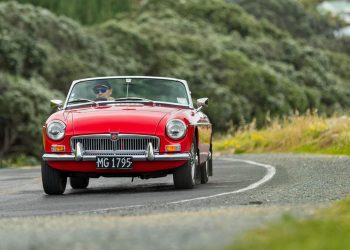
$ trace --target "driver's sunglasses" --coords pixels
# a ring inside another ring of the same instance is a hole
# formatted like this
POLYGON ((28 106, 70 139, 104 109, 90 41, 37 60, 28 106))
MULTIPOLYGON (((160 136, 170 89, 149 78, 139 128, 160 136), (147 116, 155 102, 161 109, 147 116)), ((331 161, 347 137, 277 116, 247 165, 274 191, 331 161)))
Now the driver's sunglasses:
POLYGON ((98 88, 94 90, 95 94, 104 93, 109 89, 105 87, 100 87, 102 88, 98 88))

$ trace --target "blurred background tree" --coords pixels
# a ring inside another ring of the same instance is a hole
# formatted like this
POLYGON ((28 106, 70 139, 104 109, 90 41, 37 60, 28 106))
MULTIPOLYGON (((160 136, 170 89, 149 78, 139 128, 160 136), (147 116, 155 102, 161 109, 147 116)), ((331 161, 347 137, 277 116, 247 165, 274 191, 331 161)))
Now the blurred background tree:
POLYGON ((264 126, 267 114, 270 118, 283 116, 296 111, 302 113, 313 108, 324 114, 330 115, 347 111, 350 105, 350 44, 348 38, 337 38, 332 34, 338 24, 334 19, 320 14, 314 9, 318 2, 313 0, 287 1, 270 0, 250 1, 198 0, 176 1, 167 0, 157 1, 96 0, 72 1, 19 0, 0 2, 0 73, 3 78, 0 82, 0 90, 9 88, 22 96, 18 103, 9 101, 12 97, 2 94, 0 100, 3 106, 0 112, 0 120, 3 129, 0 135, 1 142, 10 141, 10 145, 1 149, 2 154, 18 152, 39 156, 41 125, 50 111, 43 106, 49 107, 49 100, 53 95, 63 97, 74 79, 103 75, 147 75, 177 77, 188 80, 195 98, 208 96, 211 101, 207 110, 217 132, 225 133, 228 129, 256 119, 258 127, 264 126), (6 127, 13 121, 30 123, 27 131, 22 128, 10 128, 14 131, 31 132, 30 140, 35 140, 35 151, 25 150, 31 142, 16 138, 8 138, 6 127), (27 102, 32 112, 26 109, 16 113, 11 112, 27 102))
POLYGON ((15 1, 24 4, 29 3, 33 5, 42 7, 47 9, 59 15, 63 15, 71 18, 76 20, 85 25, 89 25, 102 22, 115 17, 116 14, 123 12, 130 11, 132 6, 132 1, 124 0, 58 0, 0 0, 6 2, 11 1, 15 1))
POLYGON ((0 89, 2 94, 0 100, 0 157, 2 157, 6 154, 16 154, 21 153, 38 156, 41 152, 41 131, 43 122, 51 110, 48 104, 50 99, 63 97, 61 93, 57 91, 53 91, 39 79, 25 79, 21 77, 15 77, 8 74, 0 73, 0 89))

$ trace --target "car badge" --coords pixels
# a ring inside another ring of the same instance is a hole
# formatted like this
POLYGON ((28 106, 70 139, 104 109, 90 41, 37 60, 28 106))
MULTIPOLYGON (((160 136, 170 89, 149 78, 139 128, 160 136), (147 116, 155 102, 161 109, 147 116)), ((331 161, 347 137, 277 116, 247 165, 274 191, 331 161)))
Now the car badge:
POLYGON ((111 139, 112 141, 116 141, 118 138, 118 133, 111 133, 111 139))

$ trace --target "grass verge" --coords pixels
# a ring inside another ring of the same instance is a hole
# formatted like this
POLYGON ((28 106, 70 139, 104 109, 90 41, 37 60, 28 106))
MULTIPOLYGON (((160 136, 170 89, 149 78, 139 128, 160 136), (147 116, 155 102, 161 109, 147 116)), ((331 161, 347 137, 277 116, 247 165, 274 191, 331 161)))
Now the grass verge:
POLYGON ((35 166, 40 165, 40 163, 39 159, 35 158, 35 157, 23 155, 21 155, 13 156, 15 155, 4 158, 0 158, 0 168, 16 167, 29 166, 35 166))
POLYGON ((283 249, 287 250, 296 249, 310 250, 329 249, 349 249, 350 243, 350 199, 348 198, 338 202, 329 208, 320 210, 312 219, 304 220, 298 220, 286 215, 281 221, 276 224, 268 226, 264 228, 252 231, 246 234, 239 242, 225 248, 227 250, 244 250, 249 249, 272 250, 283 249))
POLYGON ((304 116, 295 115, 279 120, 273 120, 265 129, 257 130, 254 123, 241 127, 233 134, 226 136, 222 136, 214 140, 214 152, 239 153, 253 153, 276 152, 309 153, 334 154, 337 155, 350 155, 350 117, 345 116, 328 118, 321 117, 316 114, 309 114, 304 116))
MULTIPOLYGON (((218 138, 214 142, 214 152, 239 153, 289 152, 296 153, 315 153, 341 155, 350 155, 350 117, 344 116, 327 118, 321 117, 316 114, 309 114, 304 116, 294 115, 283 119, 271 121, 266 128, 257 130, 254 123, 241 127, 234 134, 218 138)), ((235 250, 258 249, 266 250, 293 249, 303 249, 308 250, 317 249, 348 249, 350 245, 350 197, 336 203, 329 208, 320 210, 312 218, 302 220, 286 215, 277 223, 260 229, 254 230, 248 233, 239 241, 226 248, 226 250, 235 250)))

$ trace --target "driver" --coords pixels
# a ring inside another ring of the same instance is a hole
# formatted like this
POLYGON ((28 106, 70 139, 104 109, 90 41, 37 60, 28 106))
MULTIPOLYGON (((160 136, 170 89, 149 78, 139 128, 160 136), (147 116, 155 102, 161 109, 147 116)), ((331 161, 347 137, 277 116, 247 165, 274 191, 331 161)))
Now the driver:
POLYGON ((102 80, 103 81, 99 81, 93 88, 93 90, 96 95, 96 100, 104 101, 105 100, 109 101, 110 100, 114 100, 114 98, 112 96, 112 89, 111 85, 108 81, 102 80))

